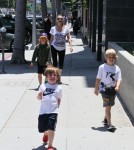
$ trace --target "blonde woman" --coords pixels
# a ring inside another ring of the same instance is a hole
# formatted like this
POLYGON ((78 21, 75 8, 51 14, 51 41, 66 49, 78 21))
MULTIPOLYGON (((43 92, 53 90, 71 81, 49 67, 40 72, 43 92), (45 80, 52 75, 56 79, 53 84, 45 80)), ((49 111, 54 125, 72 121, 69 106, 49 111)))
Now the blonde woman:
POLYGON ((73 51, 72 44, 70 36, 70 32, 68 27, 65 25, 64 24, 63 16, 62 15, 58 15, 56 18, 56 25, 51 28, 50 32, 51 36, 50 40, 51 48, 52 57, 53 65, 54 67, 58 67, 60 70, 61 72, 62 70, 64 65, 65 51, 66 47, 65 49, 66 43, 66 36, 68 40, 70 45, 70 52, 72 52, 73 51), (58 57, 59 60, 57 60, 57 55, 58 57))

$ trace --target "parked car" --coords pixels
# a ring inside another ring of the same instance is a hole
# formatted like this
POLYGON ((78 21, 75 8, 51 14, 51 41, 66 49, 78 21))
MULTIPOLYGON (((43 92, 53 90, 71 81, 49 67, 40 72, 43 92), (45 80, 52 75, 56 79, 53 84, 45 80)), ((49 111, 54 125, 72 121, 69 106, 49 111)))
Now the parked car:
MULTIPOLYGON (((36 18, 36 28, 39 29, 43 29, 43 22, 42 17, 38 16, 36 18)), ((33 18, 34 17, 28 16, 27 16, 27 18, 30 22, 32 26, 33 18)))
MULTIPOLYGON (((14 35, 11 31, 13 30, 11 30, 13 26, 12 25, 9 20, 6 20, 2 18, 4 17, 0 17, 0 28, 3 27, 5 27, 7 30, 7 32, 4 39, 4 46, 5 50, 9 50, 12 51, 13 50, 14 40, 14 35)), ((2 49, 1 36, 0 38, 0 51, 2 49)))
MULTIPOLYGON (((2 26, 6 28, 7 29, 7 33, 11 33, 14 34, 15 32, 15 16, 14 18, 10 15, 8 15, 4 17, 0 17, 0 27, 2 27, 2 26)), ((28 19, 26 17, 25 24, 25 44, 27 44, 32 41, 32 26, 28 19)))
MULTIPOLYGON (((13 51, 14 43, 14 34, 8 33, 7 32, 3 40, 4 41, 3 45, 4 43, 4 50, 8 50, 12 52, 13 51)), ((2 46, 1 33, 0 36, 0 50, 2 50, 2 46)))

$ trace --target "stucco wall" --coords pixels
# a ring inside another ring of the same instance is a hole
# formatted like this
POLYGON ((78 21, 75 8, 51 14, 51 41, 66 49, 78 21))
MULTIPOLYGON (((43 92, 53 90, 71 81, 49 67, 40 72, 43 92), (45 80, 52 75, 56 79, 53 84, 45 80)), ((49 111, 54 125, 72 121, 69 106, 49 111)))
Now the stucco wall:
POLYGON ((118 56, 117 65, 121 68, 122 76, 122 81, 121 88, 119 92, 120 95, 127 108, 134 119, 134 56, 133 56, 119 46, 117 44, 113 42, 109 42, 108 47, 111 48, 115 49, 117 52, 118 56))

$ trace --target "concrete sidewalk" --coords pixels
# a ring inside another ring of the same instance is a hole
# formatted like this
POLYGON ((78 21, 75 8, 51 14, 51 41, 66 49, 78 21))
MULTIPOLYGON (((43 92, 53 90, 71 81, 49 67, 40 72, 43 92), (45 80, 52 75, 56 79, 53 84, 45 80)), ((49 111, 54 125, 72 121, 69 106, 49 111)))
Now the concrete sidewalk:
MULTIPOLYGON (((96 61, 96 54, 91 52, 90 48, 82 43, 80 34, 77 38, 72 36, 74 50, 70 55, 68 43, 67 46, 67 51, 65 61, 65 66, 63 70, 62 78, 63 86, 63 96, 60 109, 56 133, 54 141, 54 146, 58 150, 116 150, 114 149, 123 150, 133 150, 133 144, 134 130, 132 125, 118 98, 116 98, 116 104, 112 110, 112 122, 117 128, 114 133, 108 132, 101 122, 102 122, 104 115, 104 110, 102 106, 102 100, 100 94, 98 97, 94 95, 94 85, 98 67, 101 63, 96 61)), ((42 134, 38 133, 37 126, 37 121, 40 103, 36 98, 37 94, 36 88, 38 87, 38 83, 36 71, 36 66, 31 70, 28 65, 13 65, 7 62, 5 68, 8 74, 1 74, 0 77, 0 149, 5 150, 46 150, 42 142, 42 134)), ((27 60, 31 60, 33 50, 25 52, 27 60)))

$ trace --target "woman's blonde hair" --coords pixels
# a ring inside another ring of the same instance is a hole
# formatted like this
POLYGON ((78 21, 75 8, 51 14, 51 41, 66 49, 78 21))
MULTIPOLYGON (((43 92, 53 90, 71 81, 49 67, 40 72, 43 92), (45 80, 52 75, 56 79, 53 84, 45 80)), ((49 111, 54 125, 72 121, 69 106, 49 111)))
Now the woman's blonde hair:
POLYGON ((113 49, 107 49, 105 53, 105 58, 106 58, 111 55, 115 57, 117 60, 118 57, 115 50, 113 49))
POLYGON ((57 68, 52 66, 48 66, 50 67, 47 67, 44 73, 45 76, 47 77, 49 74, 56 73, 57 77, 58 80, 57 81, 60 79, 60 70, 57 68))

